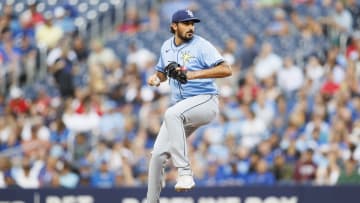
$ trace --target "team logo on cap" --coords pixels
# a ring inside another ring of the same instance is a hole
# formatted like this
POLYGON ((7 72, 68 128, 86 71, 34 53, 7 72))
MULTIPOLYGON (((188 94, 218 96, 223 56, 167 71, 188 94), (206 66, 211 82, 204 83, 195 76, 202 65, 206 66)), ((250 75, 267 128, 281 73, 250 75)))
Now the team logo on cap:
POLYGON ((187 14, 191 17, 194 17, 194 15, 192 11, 188 10, 186 10, 187 14))

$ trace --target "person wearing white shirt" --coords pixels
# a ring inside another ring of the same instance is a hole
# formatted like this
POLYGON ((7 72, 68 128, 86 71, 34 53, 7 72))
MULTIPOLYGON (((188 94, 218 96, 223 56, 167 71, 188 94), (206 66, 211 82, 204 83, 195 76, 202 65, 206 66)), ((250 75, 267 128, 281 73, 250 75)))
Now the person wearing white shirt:
POLYGON ((340 31, 340 32, 349 33, 352 31, 353 19, 350 12, 344 8, 344 4, 340 1, 336 1, 335 8, 335 12, 333 16, 334 24, 335 22, 334 28, 340 31))
POLYGON ((304 78, 302 70, 294 64, 293 60, 289 57, 288 57, 284 59, 284 65, 278 73, 277 77, 278 83, 281 89, 287 93, 292 93, 299 89, 302 86, 304 78))
POLYGON ((241 127, 241 145, 246 147, 251 148, 255 146, 260 143, 262 139, 266 136, 267 131, 265 122, 261 119, 255 116, 255 114, 253 111, 249 110, 247 113, 246 117, 247 117, 242 123, 240 129, 241 127))
POLYGON ((272 49, 272 45, 269 43, 264 43, 262 46, 261 51, 258 57, 256 58, 255 63, 255 72, 254 72, 257 79, 262 80, 271 76, 277 72, 280 68, 282 65, 282 60, 279 56, 274 53, 272 49))
POLYGON ((34 169, 31 165, 30 161, 28 157, 23 157, 22 164, 23 165, 19 168, 14 168, 12 171, 12 173, 17 185, 18 185, 22 188, 30 189, 31 188, 39 188, 40 185, 38 177, 39 173, 38 174, 39 171, 34 169))

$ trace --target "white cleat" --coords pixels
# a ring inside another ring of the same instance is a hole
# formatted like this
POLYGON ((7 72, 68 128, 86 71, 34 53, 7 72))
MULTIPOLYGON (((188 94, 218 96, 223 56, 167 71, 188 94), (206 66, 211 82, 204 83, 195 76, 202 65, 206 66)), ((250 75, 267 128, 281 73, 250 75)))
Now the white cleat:
POLYGON ((175 186, 175 191, 180 192, 185 192, 190 190, 194 188, 195 187, 195 183, 193 177, 190 175, 185 175, 183 176, 179 176, 177 182, 175 186))

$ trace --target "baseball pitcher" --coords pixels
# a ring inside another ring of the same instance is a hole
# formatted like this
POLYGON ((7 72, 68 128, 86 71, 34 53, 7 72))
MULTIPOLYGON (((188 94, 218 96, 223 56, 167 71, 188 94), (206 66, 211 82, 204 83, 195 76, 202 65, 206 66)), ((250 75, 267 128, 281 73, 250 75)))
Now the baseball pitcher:
POLYGON ((173 14, 170 29, 174 36, 164 42, 161 48, 160 57, 156 66, 156 73, 149 77, 147 83, 152 86, 159 86, 160 83, 168 80, 171 88, 171 105, 165 113, 163 122, 155 142, 153 149, 149 167, 147 199, 148 203, 158 203, 162 187, 163 169, 167 159, 171 158, 178 171, 178 175, 177 182, 175 186, 175 191, 186 191, 192 189, 195 185, 189 160, 187 153, 187 145, 186 138, 199 127, 212 121, 218 113, 218 94, 214 79, 230 76, 232 72, 231 68, 212 44, 203 38, 194 34, 195 26, 200 20, 189 10, 179 10, 173 14))

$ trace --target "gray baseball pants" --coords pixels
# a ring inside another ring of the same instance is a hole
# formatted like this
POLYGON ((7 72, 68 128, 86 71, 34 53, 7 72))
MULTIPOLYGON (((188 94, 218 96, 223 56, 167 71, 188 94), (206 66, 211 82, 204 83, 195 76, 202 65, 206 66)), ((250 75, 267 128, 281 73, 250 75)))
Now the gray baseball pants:
POLYGON ((158 203, 162 186, 161 182, 163 177, 163 167, 165 167, 167 159, 171 157, 174 165, 178 170, 179 175, 191 175, 192 173, 189 160, 187 153, 187 147, 186 138, 194 132, 199 127, 212 121, 218 113, 218 99, 217 95, 200 95, 188 98, 181 101, 168 108, 164 116, 164 121, 161 126, 160 130, 156 139, 150 160, 148 178, 147 203, 158 203))

